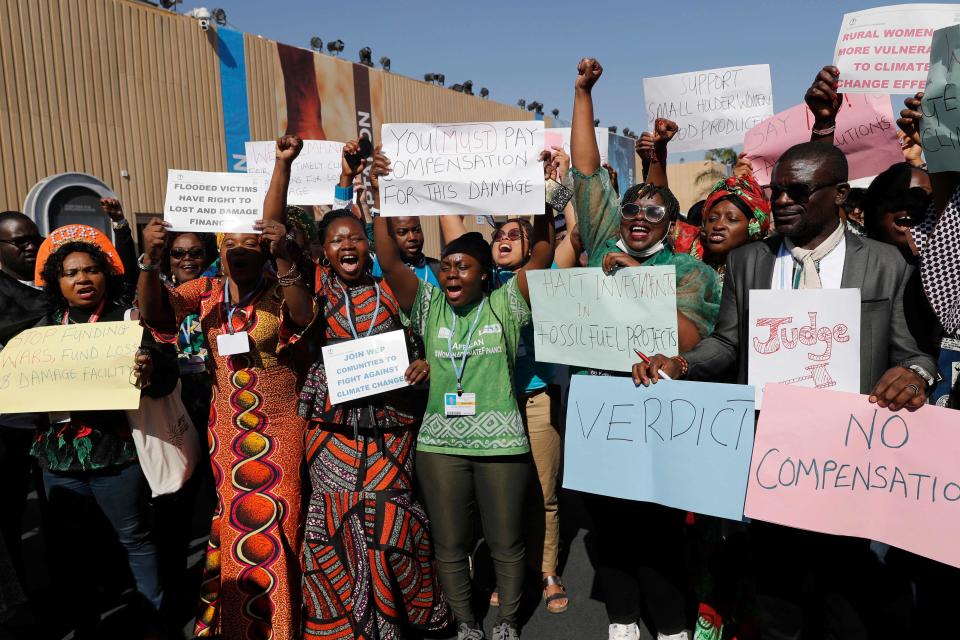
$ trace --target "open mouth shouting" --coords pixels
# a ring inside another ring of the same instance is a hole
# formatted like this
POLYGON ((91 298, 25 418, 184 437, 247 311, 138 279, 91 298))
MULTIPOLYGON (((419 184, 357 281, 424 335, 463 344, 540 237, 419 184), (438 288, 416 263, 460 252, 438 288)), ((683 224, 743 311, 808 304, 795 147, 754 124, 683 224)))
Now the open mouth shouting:
POLYGON ((97 290, 94 286, 90 285, 82 285, 76 289, 76 294, 79 299, 86 301, 91 301, 95 298, 97 294, 97 290))
POLYGON ((341 271, 348 276, 357 276, 360 272, 360 258, 358 253, 350 251, 339 254, 338 259, 341 271))
POLYGON ((463 286, 458 282, 446 284, 445 291, 447 298, 450 302, 455 302, 460 300, 463 295, 463 286))
POLYGON ((646 241, 650 235, 651 227, 646 222, 638 221, 630 225, 629 230, 629 238, 632 243, 640 243, 646 241))

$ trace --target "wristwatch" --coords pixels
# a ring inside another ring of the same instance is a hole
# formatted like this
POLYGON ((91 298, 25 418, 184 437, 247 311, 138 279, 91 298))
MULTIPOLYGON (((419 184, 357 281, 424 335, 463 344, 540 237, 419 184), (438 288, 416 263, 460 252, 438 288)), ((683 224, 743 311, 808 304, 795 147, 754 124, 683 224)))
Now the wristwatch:
POLYGON ((142 271, 146 272, 155 271, 159 269, 159 263, 149 264, 145 264, 144 259, 146 254, 141 254, 137 261, 138 268, 142 271))
POLYGON ((112 228, 115 230, 121 230, 129 227, 129 222, 125 218, 118 221, 112 221, 112 228))
POLYGON ((935 377, 926 371, 925 369, 918 365, 911 365, 907 368, 914 372, 922 378, 925 382, 928 388, 928 389, 934 387, 937 381, 935 377))
POLYGON ((371 217, 375 218, 380 216, 381 214, 380 209, 374 207, 370 207, 370 211, 371 217))

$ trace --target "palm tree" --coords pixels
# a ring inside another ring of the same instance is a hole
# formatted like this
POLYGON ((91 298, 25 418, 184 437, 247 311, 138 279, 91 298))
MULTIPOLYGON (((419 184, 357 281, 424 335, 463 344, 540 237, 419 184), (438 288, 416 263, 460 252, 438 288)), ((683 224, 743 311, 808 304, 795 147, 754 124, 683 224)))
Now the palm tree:
POLYGON ((731 174, 732 170, 736 163, 738 158, 737 152, 732 148, 719 148, 706 151, 704 155, 704 161, 711 163, 705 170, 696 176, 695 183, 698 186, 704 185, 708 187, 731 174), (723 165, 722 171, 716 164, 723 165))

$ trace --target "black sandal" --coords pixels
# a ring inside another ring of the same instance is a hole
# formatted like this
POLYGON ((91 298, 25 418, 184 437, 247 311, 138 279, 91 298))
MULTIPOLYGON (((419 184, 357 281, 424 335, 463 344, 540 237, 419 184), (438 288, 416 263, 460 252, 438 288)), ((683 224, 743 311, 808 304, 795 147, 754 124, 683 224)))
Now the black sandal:
POLYGON ((557 614, 565 612, 568 608, 569 604, 569 597, 565 588, 559 576, 549 576, 543 579, 543 595, 546 608, 549 613, 557 614), (561 591, 547 596, 547 588, 551 586, 556 586, 560 587, 561 591), (554 606, 550 605, 559 600, 567 600, 566 604, 554 606))

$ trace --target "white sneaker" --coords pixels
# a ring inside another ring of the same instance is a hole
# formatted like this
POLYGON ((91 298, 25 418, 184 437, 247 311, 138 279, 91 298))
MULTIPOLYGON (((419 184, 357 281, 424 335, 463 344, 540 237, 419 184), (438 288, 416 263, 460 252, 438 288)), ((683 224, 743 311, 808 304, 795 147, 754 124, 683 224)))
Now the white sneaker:
POLYGON ((690 636, 688 631, 685 630, 679 633, 669 635, 658 633, 657 640, 690 640, 690 636))
POLYGON ((465 623, 459 623, 458 630, 457 640, 485 640, 484 632, 482 629, 473 627, 465 623))
POLYGON ((506 622, 502 622, 493 629, 493 635, 492 640, 519 640, 519 633, 516 629, 512 627, 506 622))
POLYGON ((628 625, 618 624, 609 624, 609 640, 640 640, 640 631, 638 626, 635 622, 628 625))

